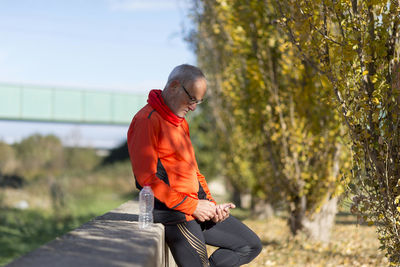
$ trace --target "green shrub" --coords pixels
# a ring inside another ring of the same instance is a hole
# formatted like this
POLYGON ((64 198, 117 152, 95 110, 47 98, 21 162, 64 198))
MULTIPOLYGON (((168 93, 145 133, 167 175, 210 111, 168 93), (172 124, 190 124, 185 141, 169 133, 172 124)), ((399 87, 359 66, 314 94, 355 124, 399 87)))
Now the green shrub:
POLYGON ((81 148, 73 147, 71 148, 65 148, 65 163, 67 167, 69 170, 90 171, 94 169, 100 162, 101 158, 97 155, 95 150, 90 148, 81 148))
POLYGON ((17 152, 17 158, 21 161, 17 171, 17 172, 28 180, 32 180, 33 178, 59 174, 64 167, 64 149, 60 140, 60 139, 53 135, 49 135, 43 136, 39 134, 36 134, 23 139, 19 144, 14 145, 17 152))
POLYGON ((16 157, 16 154, 12 146, 8 145, 7 143, 3 142, 0 141, 0 175, 9 175, 14 174, 15 171, 18 165, 18 161, 16 157))

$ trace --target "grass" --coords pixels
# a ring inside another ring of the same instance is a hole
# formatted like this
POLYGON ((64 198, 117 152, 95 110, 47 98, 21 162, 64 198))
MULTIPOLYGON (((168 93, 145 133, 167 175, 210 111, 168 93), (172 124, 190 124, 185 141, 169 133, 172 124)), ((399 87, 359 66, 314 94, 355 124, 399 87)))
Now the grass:
POLYGON ((378 250, 379 244, 373 227, 361 226, 354 224, 338 224, 334 226, 331 241, 325 244, 307 241, 304 237, 300 235, 294 238, 288 234, 288 228, 285 221, 279 218, 275 218, 266 223, 257 221, 247 221, 246 223, 260 235, 263 243, 263 249, 261 253, 251 266, 316 266, 326 267, 333 266, 359 266, 368 267, 387 266, 388 264, 383 252, 378 250))
MULTIPOLYGON (((384 252, 378 249, 380 245, 376 235, 374 226, 357 225, 356 221, 356 217, 348 213, 341 212, 336 217, 336 223, 333 228, 330 242, 325 243, 314 242, 306 239, 305 236, 300 234, 295 237, 291 236, 286 220, 281 217, 276 217, 266 220, 259 220, 243 219, 244 223, 257 233, 262 241, 263 249, 259 256, 252 262, 245 266, 251 267, 264 266, 280 266, 315 267, 373 267, 388 266, 388 262, 384 255, 384 252)), ((238 210, 233 213, 240 218, 248 215, 248 211, 238 210)), ((216 249, 212 247, 208 247, 209 255, 216 249)))
MULTIPOLYGON (((0 189, 0 265, 6 264, 18 257, 75 228, 94 217, 102 214, 118 206, 127 200, 136 198, 130 166, 126 164, 119 164, 100 169, 91 174, 79 173, 64 174, 55 181, 47 179, 39 180, 21 189, 0 189), (12 207, 21 200, 26 200, 29 204, 29 209, 21 210, 12 207), (51 196, 51 188, 56 183, 61 193, 57 196, 51 196)), ((281 217, 276 217, 266 220, 255 220, 249 219, 251 214, 248 210, 233 209, 234 215, 241 219, 260 236, 263 244, 263 249, 259 256, 251 263, 246 266, 252 267, 263 266, 274 266, 337 267, 352 266, 371 267, 388 266, 388 262, 384 256, 384 252, 379 250, 379 243, 377 239, 374 226, 357 225, 355 216, 345 212, 339 213, 336 218, 336 224, 333 229, 330 242, 325 244, 310 241, 300 234, 296 237, 292 237, 285 219, 281 217)), ((209 247, 209 254, 216 248, 209 247)))
POLYGON ((71 230, 77 227, 83 222, 87 221, 94 215, 88 214, 85 216, 69 216, 57 217, 49 215, 47 212, 39 210, 28 210, 6 209, 1 209, 0 222, 0 265, 3 265, 9 262, 13 259, 32 250, 62 234, 71 230))
POLYGON ((136 197, 134 187, 132 182, 133 178, 129 164, 118 164, 100 169, 93 173, 76 173, 66 174, 56 179, 40 179, 20 189, 0 188, 0 267, 16 258, 32 250, 77 227, 95 217, 117 207, 128 200, 136 197), (29 208, 24 210, 14 208, 19 201, 25 201, 29 204, 29 208))
MULTIPOLYGON (((377 240, 374 227, 356 225, 354 216, 340 213, 337 217, 337 223, 334 227, 331 240, 328 244, 324 244, 307 241, 303 236, 291 237, 285 219, 277 217, 264 221, 245 219, 244 222, 260 236, 263 244, 263 249, 260 255, 251 263, 246 266, 282 266, 329 267, 352 266, 375 267, 388 265, 383 252, 378 250, 379 244, 377 240)), ((94 214, 89 213, 81 216, 63 216, 59 217, 51 216, 47 212, 36 210, 29 210, 3 209, 0 214, 0 265, 6 264, 13 259, 77 227, 93 217, 102 213, 94 214)), ((246 216, 249 212, 241 211, 242 216, 246 216)), ((102 209, 104 205, 94 204, 102 209)), ((214 250, 210 246, 209 253, 214 250)))

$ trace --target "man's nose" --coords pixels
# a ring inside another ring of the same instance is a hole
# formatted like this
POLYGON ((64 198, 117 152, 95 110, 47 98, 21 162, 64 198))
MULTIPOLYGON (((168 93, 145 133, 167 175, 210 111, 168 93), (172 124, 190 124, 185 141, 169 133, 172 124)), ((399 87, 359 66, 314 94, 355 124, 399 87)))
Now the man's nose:
POLYGON ((193 111, 196 109, 197 105, 197 103, 192 103, 194 104, 190 104, 189 107, 190 110, 193 111))

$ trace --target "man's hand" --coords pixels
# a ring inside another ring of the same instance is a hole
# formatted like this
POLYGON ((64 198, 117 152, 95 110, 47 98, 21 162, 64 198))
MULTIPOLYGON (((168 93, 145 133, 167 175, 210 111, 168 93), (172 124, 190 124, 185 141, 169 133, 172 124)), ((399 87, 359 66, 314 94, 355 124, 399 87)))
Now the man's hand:
POLYGON ((232 203, 223 203, 225 204, 220 204, 215 207, 216 210, 215 215, 212 219, 215 223, 221 222, 225 220, 225 219, 229 217, 229 213, 230 208, 235 208, 236 206, 232 203))
POLYGON ((216 207, 214 203, 208 200, 199 200, 197 205, 196 209, 192 215, 197 219, 202 222, 212 219, 214 216, 215 218, 216 211, 216 207))

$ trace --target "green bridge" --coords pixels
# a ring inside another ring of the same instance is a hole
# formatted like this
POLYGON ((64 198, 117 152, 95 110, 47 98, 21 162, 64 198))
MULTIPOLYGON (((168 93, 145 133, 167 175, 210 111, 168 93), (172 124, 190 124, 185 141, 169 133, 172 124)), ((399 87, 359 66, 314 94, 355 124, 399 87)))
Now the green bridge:
POLYGON ((91 90, 80 90, 68 88, 37 86, 0 83, 0 120, 11 120, 71 123, 97 124, 118 125, 125 125, 129 124, 134 114, 142 107, 146 104, 147 94, 137 94, 107 91, 91 90))

